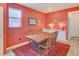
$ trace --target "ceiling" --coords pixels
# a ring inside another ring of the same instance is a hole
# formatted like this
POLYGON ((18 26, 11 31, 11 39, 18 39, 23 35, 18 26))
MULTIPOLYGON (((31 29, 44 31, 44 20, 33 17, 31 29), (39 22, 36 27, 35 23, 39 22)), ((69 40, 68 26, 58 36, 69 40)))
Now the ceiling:
POLYGON ((18 3, 21 5, 31 8, 44 13, 48 13, 57 11, 65 9, 74 7, 79 6, 79 3, 18 3))

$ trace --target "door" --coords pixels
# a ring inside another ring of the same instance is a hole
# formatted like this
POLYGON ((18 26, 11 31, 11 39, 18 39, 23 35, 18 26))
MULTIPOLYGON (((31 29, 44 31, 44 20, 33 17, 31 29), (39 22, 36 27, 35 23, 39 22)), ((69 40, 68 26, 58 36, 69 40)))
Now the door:
POLYGON ((3 55, 3 7, 0 6, 0 56, 3 55))
POLYGON ((69 39, 71 37, 78 36, 79 38, 79 11, 72 11, 74 12, 70 12, 68 13, 69 19, 69 39))

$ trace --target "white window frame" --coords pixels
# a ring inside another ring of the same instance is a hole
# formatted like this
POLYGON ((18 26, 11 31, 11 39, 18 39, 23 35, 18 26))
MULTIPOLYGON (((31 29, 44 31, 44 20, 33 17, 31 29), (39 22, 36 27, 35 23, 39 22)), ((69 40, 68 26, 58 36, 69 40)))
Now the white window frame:
POLYGON ((9 27, 21 27, 22 25, 22 11, 20 9, 12 8, 10 6, 9 11, 9 19, 8 17, 9 21, 9 27))

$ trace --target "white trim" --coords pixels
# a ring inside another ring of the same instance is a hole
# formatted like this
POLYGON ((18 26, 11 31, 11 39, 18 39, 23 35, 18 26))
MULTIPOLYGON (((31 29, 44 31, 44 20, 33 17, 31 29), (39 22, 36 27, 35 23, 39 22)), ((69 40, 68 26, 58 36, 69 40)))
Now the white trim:
POLYGON ((4 10, 2 6, 0 6, 0 56, 2 56, 4 51, 3 50, 3 43, 4 41, 3 36, 4 38, 3 34, 4 36, 3 29, 4 29, 3 26, 3 19, 4 21, 3 16, 4 13, 3 12, 4 10))
POLYGON ((7 48, 7 50, 12 49, 14 49, 24 45, 29 43, 29 41, 22 43, 12 46, 7 48))

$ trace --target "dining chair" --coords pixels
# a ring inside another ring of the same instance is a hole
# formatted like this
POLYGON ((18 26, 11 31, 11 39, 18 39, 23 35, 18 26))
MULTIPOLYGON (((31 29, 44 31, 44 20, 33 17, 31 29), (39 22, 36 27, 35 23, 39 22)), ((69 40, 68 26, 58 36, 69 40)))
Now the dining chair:
POLYGON ((56 31, 55 30, 53 39, 52 43, 53 49, 55 46, 58 34, 58 31, 56 31))
POLYGON ((52 44, 52 35, 51 34, 48 34, 48 38, 46 40, 39 44, 39 47, 43 48, 41 49, 42 52, 43 52, 44 54, 48 54, 51 49, 51 44, 52 44), (44 49, 42 50, 42 49, 44 49))

